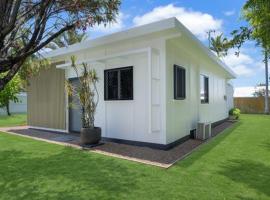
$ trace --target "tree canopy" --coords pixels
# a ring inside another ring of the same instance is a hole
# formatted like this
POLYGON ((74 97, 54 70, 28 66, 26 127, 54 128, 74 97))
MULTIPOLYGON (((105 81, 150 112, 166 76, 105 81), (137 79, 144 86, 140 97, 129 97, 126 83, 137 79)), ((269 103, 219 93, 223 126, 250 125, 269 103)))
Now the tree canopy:
POLYGON ((21 90, 21 85, 19 76, 16 75, 6 86, 1 92, 0 90, 0 108, 5 108, 8 115, 10 115, 9 106, 9 102, 12 101, 16 103, 19 102, 17 95, 21 90))
POLYGON ((224 34, 220 34, 215 37, 211 37, 210 40, 210 47, 209 47, 212 51, 216 52, 217 56, 219 57, 223 57, 227 55, 228 50, 230 46, 230 44, 227 38, 222 35, 224 34))
POLYGON ((87 33, 83 32, 80 32, 76 30, 70 30, 63 33, 63 34, 56 38, 50 43, 46 46, 46 47, 54 50, 60 48, 69 46, 74 44, 79 43, 87 39, 87 33))
POLYGON ((243 16, 249 23, 251 31, 252 29, 251 35, 257 42, 261 44, 264 49, 269 49, 270 47, 270 1, 268 0, 248 0, 243 7, 243 16))
POLYGON ((92 27, 96 24, 104 23, 105 25, 114 21, 118 12, 120 4, 120 0, 37 0, 2 0, 0 3, 0 73, 5 74, 0 80, 0 92, 4 87, 15 75, 19 70, 26 59, 43 48, 60 35, 69 30, 73 30, 77 29, 84 30, 88 27, 92 27))

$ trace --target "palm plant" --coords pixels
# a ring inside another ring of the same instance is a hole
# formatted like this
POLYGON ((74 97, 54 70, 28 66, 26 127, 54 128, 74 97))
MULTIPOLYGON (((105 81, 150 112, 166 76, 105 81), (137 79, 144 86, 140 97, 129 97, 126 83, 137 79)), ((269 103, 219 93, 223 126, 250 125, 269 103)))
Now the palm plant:
POLYGON ((223 37, 223 34, 220 34, 215 37, 211 37, 210 40, 210 49, 215 52, 216 52, 218 57, 223 57, 227 55, 228 51, 228 46, 229 44, 227 38, 223 37))
POLYGON ((94 125, 96 109, 99 101, 99 96, 97 88, 97 83, 99 79, 95 70, 93 69, 89 69, 88 65, 86 63, 82 63, 82 71, 80 75, 79 72, 79 68, 76 64, 76 60, 75 55, 71 57, 72 64, 73 65, 71 65, 75 72, 80 84, 76 87, 72 85, 68 82, 66 83, 68 94, 69 96, 73 95, 77 95, 81 105, 82 116, 81 121, 82 119, 82 127, 85 128, 95 128, 95 125, 94 125))
POLYGON ((83 32, 81 32, 81 33, 75 30, 72 30, 65 32, 61 35, 53 40, 52 42, 47 45, 47 48, 54 50, 60 48, 67 47, 76 43, 79 43, 86 40, 88 36, 87 37, 87 33, 83 32))

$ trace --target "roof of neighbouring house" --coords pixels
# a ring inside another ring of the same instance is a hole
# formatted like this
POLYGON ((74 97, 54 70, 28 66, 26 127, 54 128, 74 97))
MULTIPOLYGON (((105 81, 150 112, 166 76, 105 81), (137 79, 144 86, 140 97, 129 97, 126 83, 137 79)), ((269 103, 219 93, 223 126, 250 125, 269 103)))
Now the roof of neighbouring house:
POLYGON ((148 24, 132 28, 122 31, 90 40, 84 41, 83 43, 79 43, 55 50, 44 53, 43 56, 47 58, 52 58, 69 54, 79 51, 96 47, 107 44, 137 37, 149 34, 155 33, 172 29, 178 30, 186 35, 192 40, 196 42, 201 49, 203 51, 214 61, 226 71, 229 73, 232 78, 236 78, 235 73, 224 63, 210 50, 195 36, 180 22, 176 17, 171 18, 148 24))
POLYGON ((265 89, 265 86, 259 86, 253 87, 255 86, 250 86, 248 87, 236 87, 234 93, 234 97, 254 97, 254 93, 259 91, 260 90, 265 89))

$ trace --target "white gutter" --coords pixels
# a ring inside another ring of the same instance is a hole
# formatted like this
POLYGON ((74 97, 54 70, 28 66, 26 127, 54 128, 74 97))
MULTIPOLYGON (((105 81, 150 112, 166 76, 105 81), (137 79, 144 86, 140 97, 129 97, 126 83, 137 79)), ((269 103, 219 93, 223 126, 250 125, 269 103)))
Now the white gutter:
MULTIPOLYGON (((131 29, 115 33, 95 39, 86 41, 63 48, 59 49, 49 52, 43 53, 42 56, 46 58, 52 58, 65 55, 91 48, 111 43, 118 42, 123 40, 141 36, 170 29, 175 29, 177 28, 180 33, 183 32, 192 40, 198 44, 202 51, 203 51, 215 62, 220 66, 233 78, 237 77, 235 73, 224 63, 206 47, 202 43, 199 39, 194 36, 182 23, 177 20, 176 17, 171 18, 152 23, 137 27, 131 28, 131 29)), ((61 65, 58 66, 61 67, 61 65)))
POLYGON ((152 23, 136 27, 131 28, 127 30, 122 31, 105 36, 98 38, 81 42, 73 45, 48 52, 43 53, 42 56, 46 58, 50 58, 72 53, 86 49, 92 48, 103 45, 120 41, 127 39, 138 37, 144 35, 162 31, 175 28, 175 20, 174 18, 171 18, 167 19, 152 23))
POLYGON ((188 37, 199 45, 202 50, 214 61, 219 65, 233 77, 231 78, 235 78, 238 76, 223 62, 208 48, 196 37, 195 37, 193 33, 192 33, 180 22, 175 18, 176 26, 181 30, 179 31, 184 31, 188 37))

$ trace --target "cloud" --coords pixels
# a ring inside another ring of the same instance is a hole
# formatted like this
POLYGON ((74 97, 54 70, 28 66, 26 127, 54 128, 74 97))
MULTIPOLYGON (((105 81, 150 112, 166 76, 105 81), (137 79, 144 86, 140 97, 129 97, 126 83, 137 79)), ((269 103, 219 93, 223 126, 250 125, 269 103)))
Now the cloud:
POLYGON ((229 11, 225 11, 224 14, 226 16, 230 16, 235 15, 236 11, 235 13, 235 10, 231 10, 229 11))
POLYGON ((116 32, 121 30, 125 27, 124 22, 124 20, 126 16, 121 12, 119 12, 118 16, 116 18, 116 22, 109 24, 108 23, 106 27, 104 24, 100 24, 99 26, 95 26, 94 25, 93 30, 96 32, 109 34, 110 33, 116 32))
POLYGON ((223 58, 223 60, 238 76, 242 76, 249 77, 256 74, 256 73, 259 69, 260 71, 263 69, 262 65, 263 63, 254 59, 249 55, 245 52, 240 53, 239 57, 235 55, 235 50, 230 50, 225 58, 223 58))
POLYGON ((133 20, 134 25, 137 26, 172 17, 175 17, 187 27, 191 32, 197 36, 202 40, 206 40, 207 36, 206 32, 212 29, 219 31, 221 30, 222 26, 222 20, 218 19, 215 19, 212 15, 205 13, 200 12, 191 10, 187 10, 187 9, 182 7, 178 7, 172 4, 169 4, 169 5, 157 7, 155 8, 151 11, 140 16, 136 16, 133 20))

